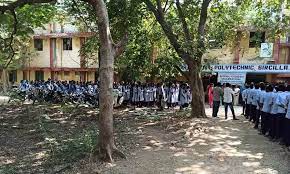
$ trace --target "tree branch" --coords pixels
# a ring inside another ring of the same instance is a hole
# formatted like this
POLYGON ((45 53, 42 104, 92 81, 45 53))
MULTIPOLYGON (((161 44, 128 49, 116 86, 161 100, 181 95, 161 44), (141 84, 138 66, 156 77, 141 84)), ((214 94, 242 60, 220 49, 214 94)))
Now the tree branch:
POLYGON ((13 30, 9 39, 10 39, 10 41, 8 45, 9 49, 10 49, 10 53, 8 57, 8 60, 4 67, 5 70, 8 66, 9 66, 13 59, 15 55, 15 50, 14 52, 13 44, 14 36, 16 35, 17 31, 17 27, 18 23, 17 16, 14 10, 11 11, 14 21, 13 26, 13 30))
POLYGON ((162 10, 163 11, 162 9, 161 0, 156 0, 157 2, 157 9, 159 12, 159 13, 163 14, 162 10))
POLYGON ((167 12, 174 3, 173 0, 168 6, 168 8, 166 10, 164 7, 164 13, 168 13, 167 12))
POLYGON ((83 16, 80 9, 79 8, 77 2, 74 0, 72 0, 73 3, 72 8, 76 11, 77 11, 78 14, 79 12, 79 18, 83 21, 87 28, 88 28, 92 31, 94 31, 93 27, 92 29, 91 27, 87 22, 85 18, 83 16))
MULTIPOLYGON (((174 33, 171 26, 168 24, 163 15, 162 10, 162 6, 161 9, 159 4, 159 9, 156 9, 156 8, 153 3, 149 0, 143 0, 143 1, 146 5, 149 10, 149 11, 153 12, 154 15, 156 19, 161 26, 165 34, 169 40, 171 44, 172 45, 179 56, 186 61, 188 61, 188 57, 186 56, 186 52, 182 49, 180 44, 178 42, 177 35, 175 34, 174 33)), ((160 3, 160 0, 157 0, 157 5, 159 1, 160 3)))
POLYGON ((184 14, 180 5, 180 4, 179 0, 176 0, 176 4, 179 18, 182 24, 183 31, 187 42, 188 46, 192 46, 192 38, 190 34, 187 22, 186 22, 184 14))
POLYGON ((128 41, 128 33, 125 33, 125 34, 121 40, 116 44, 114 44, 115 51, 114 56, 114 58, 118 58, 123 52, 128 41))
POLYGON ((27 4, 31 5, 32 4, 50 3, 52 2, 56 3, 58 1, 56 0, 19 0, 9 3, 7 3, 7 5, 0 6, 0 10, 3 14, 6 11, 13 11, 17 8, 22 7, 27 4))
POLYGON ((169 1, 170 0, 166 0, 166 2, 163 9, 163 13, 164 13, 169 1))
POLYGON ((189 82, 189 75, 188 71, 185 71, 181 69, 178 65, 174 65, 175 68, 185 77, 186 77, 186 78, 189 82))
POLYGON ((205 47, 205 42, 204 44, 205 38, 205 29, 207 17, 207 12, 209 4, 212 1, 210 0, 203 0, 203 1, 200 14, 200 19, 198 27, 198 33, 197 40, 198 38, 198 43, 197 58, 201 59, 200 58, 202 57, 205 47))

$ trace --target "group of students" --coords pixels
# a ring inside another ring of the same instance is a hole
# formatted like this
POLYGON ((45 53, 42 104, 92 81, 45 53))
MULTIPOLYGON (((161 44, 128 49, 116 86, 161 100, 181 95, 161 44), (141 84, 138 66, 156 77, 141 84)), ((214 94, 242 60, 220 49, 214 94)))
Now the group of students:
POLYGON ((278 141, 285 145, 290 146, 290 85, 284 84, 265 84, 267 83, 255 83, 257 84, 252 83, 249 85, 247 84, 245 85, 246 89, 242 91, 243 105, 243 113, 245 117, 254 123, 254 128, 258 129, 260 125, 260 131, 262 135, 268 136, 271 140, 278 141))
POLYGON ((166 84, 162 83, 155 84, 153 83, 143 83, 139 82, 127 83, 121 82, 120 84, 114 83, 115 89, 118 89, 120 97, 124 97, 124 104, 131 104, 138 107, 151 107, 156 105, 162 109, 166 106, 171 107, 179 106, 182 108, 188 107, 191 101, 191 92, 189 86, 185 83, 173 83, 171 82, 166 84))
MULTIPOLYGON (((179 106, 182 108, 188 107, 191 101, 191 93, 188 84, 184 83, 171 82, 166 84, 162 83, 155 84, 153 83, 148 83, 134 82, 128 83, 122 82, 120 83, 114 82, 113 86, 114 102, 119 103, 123 105, 132 105, 136 107, 151 107, 156 105, 162 109, 166 106, 171 107, 179 106)), ((88 82, 66 81, 58 81, 49 79, 46 81, 32 81, 22 80, 19 86, 19 90, 26 93, 34 89, 38 89, 44 91, 47 93, 57 93, 61 95, 71 95, 82 96, 84 93, 87 94, 98 97, 99 95, 99 82, 88 82)))

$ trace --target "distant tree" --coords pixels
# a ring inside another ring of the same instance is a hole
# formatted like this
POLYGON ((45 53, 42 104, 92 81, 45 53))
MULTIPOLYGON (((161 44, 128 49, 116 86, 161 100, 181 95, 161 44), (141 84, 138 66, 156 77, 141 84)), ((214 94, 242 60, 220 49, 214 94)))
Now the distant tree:
MULTIPOLYGON (((6 92, 8 87, 8 70, 16 66, 20 67, 19 66, 20 59, 23 59, 31 57, 34 51, 30 49, 31 37, 34 32, 33 29, 40 27, 47 23, 52 19, 54 15, 56 10, 54 6, 48 5, 41 5, 35 6, 27 5, 23 5, 22 8, 16 8, 12 7, 7 10, 4 10, 4 5, 1 9, 0 18, 1 21, 0 26, 0 70, 2 70, 2 83, 4 91, 6 92)), ((8 3, 8 1, 5 2, 8 3)))

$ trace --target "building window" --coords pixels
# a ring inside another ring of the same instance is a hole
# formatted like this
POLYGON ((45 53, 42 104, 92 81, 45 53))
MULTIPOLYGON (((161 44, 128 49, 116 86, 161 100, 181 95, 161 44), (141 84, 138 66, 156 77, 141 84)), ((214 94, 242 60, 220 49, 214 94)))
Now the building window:
POLYGON ((72 38, 63 38, 63 50, 72 50, 72 38))
POLYGON ((64 71, 64 76, 70 76, 70 72, 68 71, 64 71))
POLYGON ((42 71, 35 71, 35 80, 39 80, 37 81, 41 80, 44 80, 44 72, 42 71))
POLYGON ((12 82, 13 83, 17 81, 17 71, 15 70, 11 70, 13 71, 9 71, 9 82, 12 82))
POLYGON ((35 50, 39 51, 43 51, 43 40, 41 39, 34 39, 34 46, 35 50))
POLYGON ((265 42, 265 32, 250 32, 249 44, 249 48, 253 48, 257 46, 260 46, 260 44, 265 42))

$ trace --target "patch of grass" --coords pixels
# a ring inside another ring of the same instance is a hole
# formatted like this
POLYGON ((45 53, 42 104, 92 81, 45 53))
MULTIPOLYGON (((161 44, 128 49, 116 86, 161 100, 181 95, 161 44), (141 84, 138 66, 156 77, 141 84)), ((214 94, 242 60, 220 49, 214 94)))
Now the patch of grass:
POLYGON ((138 119, 141 119, 155 121, 161 121, 162 120, 162 116, 157 114, 151 115, 144 115, 146 114, 138 116, 137 115, 138 119))
POLYGON ((95 127, 94 129, 86 130, 82 132, 82 133, 71 138, 66 140, 61 141, 63 142, 53 143, 54 144, 50 147, 51 149, 50 156, 48 160, 48 165, 59 165, 76 162, 77 161, 81 159, 90 155, 95 149, 97 145, 98 141, 97 142, 98 131, 95 127))
POLYGON ((75 112, 73 111, 77 108, 73 105, 61 105, 60 110, 64 113, 68 113, 75 112))
POLYGON ((5 165, 7 166, 0 166, 0 174, 16 174, 17 172, 17 170, 15 166, 9 165, 5 165))

